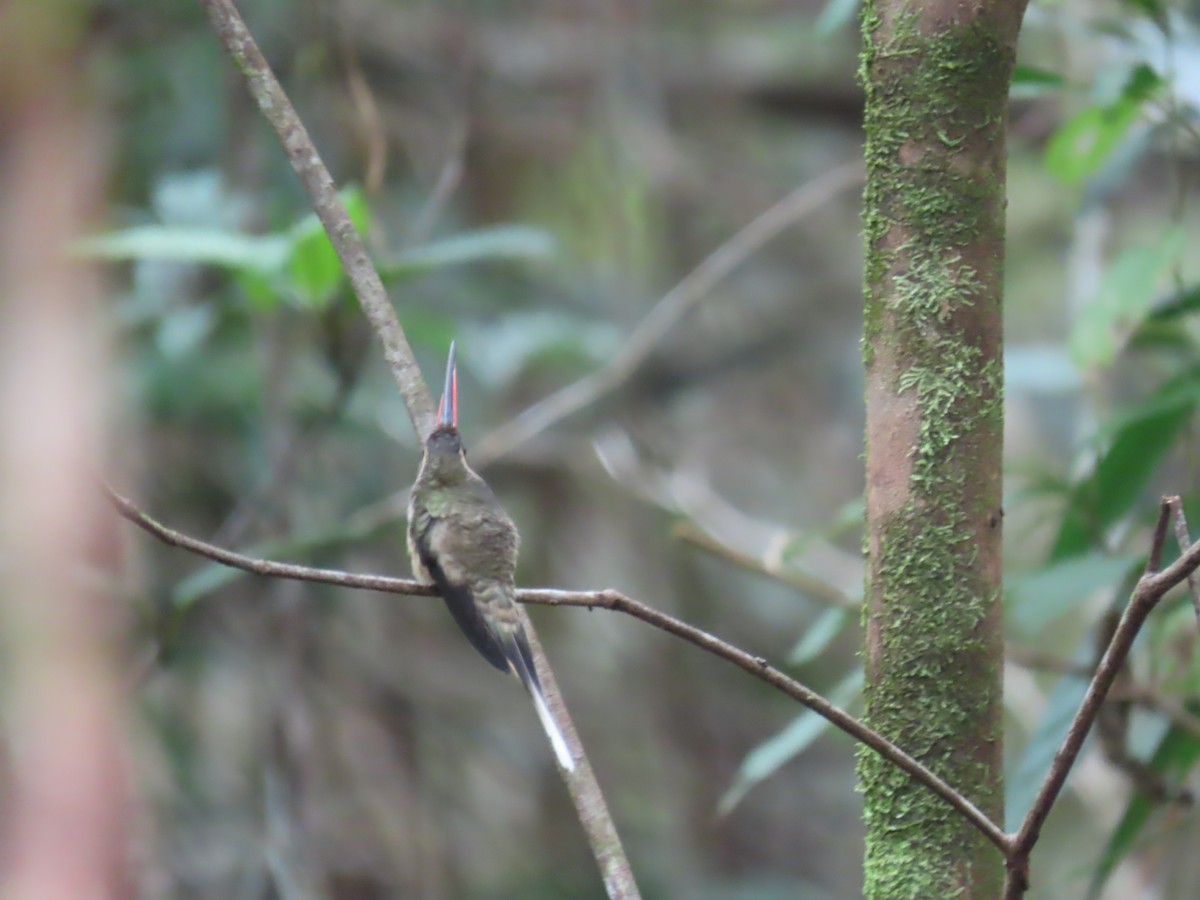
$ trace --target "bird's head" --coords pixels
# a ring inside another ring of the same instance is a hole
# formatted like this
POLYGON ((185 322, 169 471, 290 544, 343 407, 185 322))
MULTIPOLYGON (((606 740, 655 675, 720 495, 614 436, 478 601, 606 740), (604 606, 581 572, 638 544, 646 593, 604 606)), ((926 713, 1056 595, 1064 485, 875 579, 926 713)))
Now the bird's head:
POLYGON ((458 402, 455 345, 452 341, 449 352, 443 393, 439 406, 436 426, 427 438, 425 446, 425 465, 430 475, 443 481, 453 481, 465 476, 469 471, 466 461, 465 452, 458 429, 458 402))

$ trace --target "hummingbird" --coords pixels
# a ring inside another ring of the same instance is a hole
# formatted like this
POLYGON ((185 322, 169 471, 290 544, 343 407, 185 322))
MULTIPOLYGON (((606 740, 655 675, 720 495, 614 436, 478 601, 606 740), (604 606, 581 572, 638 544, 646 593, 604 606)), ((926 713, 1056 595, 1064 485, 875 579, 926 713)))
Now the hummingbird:
POLYGON ((425 441, 423 459, 409 499, 407 543, 415 577, 435 585, 458 625, 475 648, 492 666, 515 675, 531 696, 537 714, 563 770, 573 771, 575 764, 562 733, 546 703, 515 597, 515 574, 519 544, 518 530, 485 481, 469 466, 458 426, 458 406, 455 344, 450 344, 444 387, 435 427, 425 441))

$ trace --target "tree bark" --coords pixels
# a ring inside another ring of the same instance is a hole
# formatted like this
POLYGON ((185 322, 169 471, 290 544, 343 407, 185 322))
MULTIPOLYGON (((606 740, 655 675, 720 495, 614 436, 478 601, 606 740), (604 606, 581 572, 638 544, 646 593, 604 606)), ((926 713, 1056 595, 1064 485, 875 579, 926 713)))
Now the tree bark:
MULTIPOLYGON (((1002 277, 1004 244, 1006 106, 1023 2, 940 0, 868 0, 863 17, 867 181, 864 202, 866 244, 864 349, 867 391, 866 549, 869 555, 865 611, 868 719, 869 723, 958 788, 995 821, 1003 821, 1002 759, 1001 634, 1002 277)), ((865 896, 889 900, 999 896, 1003 873, 1001 856, 951 808, 873 753, 863 752, 859 764, 866 818, 865 896)))

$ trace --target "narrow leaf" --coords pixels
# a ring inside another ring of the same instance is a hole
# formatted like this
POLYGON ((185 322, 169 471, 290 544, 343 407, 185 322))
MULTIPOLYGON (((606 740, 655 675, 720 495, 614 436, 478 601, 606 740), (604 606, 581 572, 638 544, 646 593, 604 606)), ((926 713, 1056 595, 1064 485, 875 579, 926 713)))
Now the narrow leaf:
POLYGON ((1083 311, 1072 329, 1069 340, 1071 358, 1081 369, 1090 370, 1110 365, 1115 359, 1120 347, 1151 310, 1156 286, 1178 259, 1186 243, 1186 235, 1182 228, 1176 227, 1169 230, 1162 240, 1154 245, 1131 247, 1118 256, 1106 271, 1097 296, 1083 311))
POLYGON ((1111 103, 1090 105, 1081 110, 1065 122, 1050 140, 1045 155, 1046 169, 1067 184, 1077 184, 1097 171, 1109 158, 1126 137, 1131 128, 1140 118, 1143 105, 1161 89, 1162 79, 1148 66, 1142 65, 1135 68, 1128 77, 1119 97, 1111 103))
MULTIPOLYGON (((1098 862, 1089 891, 1089 896, 1098 896, 1115 867, 1136 847, 1137 840, 1157 809, 1163 805, 1141 792, 1134 791, 1120 821, 1109 838, 1098 862)), ((1184 729, 1173 727, 1167 731, 1150 759, 1149 766, 1151 770, 1174 781, 1181 781, 1200 757, 1200 743, 1193 734, 1184 729)), ((1188 710, 1194 714, 1200 711, 1200 704, 1191 703, 1188 710)))
POLYGON ((1060 74, 1046 70, 1024 65, 1017 65, 1014 70, 1011 83, 1010 96, 1015 99, 1029 99, 1043 96, 1051 92, 1061 89, 1065 82, 1060 74))
MULTIPOLYGON (((333 303, 345 278, 341 263, 320 221, 314 214, 303 218, 288 234, 290 245, 286 266, 289 290, 302 306, 319 311, 326 309, 333 303)), ((365 236, 369 229, 369 213, 362 192, 355 188, 348 188, 340 194, 350 219, 361 235, 365 236)))
MULTIPOLYGON (((738 805, 748 792, 806 749, 829 728, 828 720, 807 709, 798 716, 783 730, 754 749, 745 757, 731 785, 718 802, 718 815, 727 815, 738 805)), ((861 694, 864 674, 861 669, 847 675, 833 690, 829 696, 830 701, 841 708, 861 694)))
POLYGON ((1106 530, 1128 512, 1141 495, 1153 471, 1190 420, 1194 406, 1189 405, 1130 423, 1116 434, 1107 452, 1102 456, 1092 473, 1073 489, 1051 556, 1052 560, 1061 560, 1087 551, 1096 545, 1106 530))
POLYGON ((851 620, 850 610, 840 607, 831 607, 823 612, 806 630, 804 634, 789 653, 788 664, 795 666, 806 665, 820 656, 851 620))
POLYGON ((236 232, 205 228, 147 225, 83 239, 74 244, 75 252, 90 258, 118 261, 144 261, 153 260, 212 265, 231 269, 255 271, 263 273, 275 270, 281 263, 286 253, 286 242, 277 235, 249 235, 236 232))
POLYGON ((381 276, 387 279, 409 277, 449 266, 488 261, 543 259, 551 257, 555 250, 555 242, 549 234, 540 229, 514 225, 485 229, 461 234, 406 251, 379 264, 381 276))
POLYGON ((1113 588, 1121 583, 1125 574, 1132 566, 1139 565, 1142 560, 1136 556, 1103 556, 1095 554, 1073 557, 1028 574, 1005 579, 1006 604, 1019 628, 1026 633, 1036 633, 1101 590, 1113 588))
MULTIPOLYGON (((1059 680, 1052 691, 1043 714, 1017 762, 1006 776, 1006 799, 1005 803, 1007 830, 1015 831, 1028 811, 1062 741, 1087 690, 1087 680, 1067 674, 1059 680)), ((1082 641, 1072 659, 1076 664, 1087 665, 1092 662, 1093 652, 1087 641, 1082 641)))

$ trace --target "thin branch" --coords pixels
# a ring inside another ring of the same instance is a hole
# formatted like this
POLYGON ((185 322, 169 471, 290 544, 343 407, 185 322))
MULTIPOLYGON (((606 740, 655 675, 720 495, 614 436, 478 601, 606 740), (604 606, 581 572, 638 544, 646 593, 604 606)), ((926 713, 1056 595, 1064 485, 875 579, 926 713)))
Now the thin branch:
MULTIPOLYGON (((1181 500, 1178 496, 1173 496, 1169 502, 1174 512, 1174 528, 1180 552, 1183 553, 1191 543, 1190 532, 1181 500)), ((1194 571, 1188 573, 1186 580, 1194 611, 1198 622, 1200 622, 1200 584, 1194 571)))
POLYGON ((1200 565, 1200 541, 1189 545, 1173 563, 1165 569, 1157 574, 1143 580, 1147 585, 1147 593, 1153 593, 1155 601, 1172 588, 1185 581, 1188 575, 1194 573, 1200 565))
MULTIPOLYGON (((1011 854, 1007 860, 1007 871, 1004 897, 1008 900, 1019 900, 1028 888, 1028 865, 1029 855, 1053 806, 1073 767, 1085 740, 1147 617, 1168 591, 1185 580, 1200 564, 1200 541, 1188 547, 1175 562, 1162 571, 1152 572, 1153 557, 1148 562, 1146 571, 1135 587, 1087 690, 1085 697, 1019 830, 1011 839, 1011 854)), ((1151 546, 1161 546, 1170 520, 1161 510, 1170 506, 1175 498, 1163 498, 1151 546)))
MULTIPOLYGON (((883 736, 769 664, 763 657, 756 657, 704 631, 613 590, 583 592, 548 589, 518 589, 517 598, 521 603, 606 609, 627 614, 728 661, 809 708, 904 771, 945 800, 1007 856, 1010 838, 967 798, 883 736)), ((104 491, 122 516, 165 543, 221 563, 256 574, 406 595, 437 596, 432 586, 407 579, 364 575, 249 558, 182 534, 154 520, 126 498, 105 485, 104 491)))
POLYGON ((275 131, 336 252, 354 292, 383 345, 384 354, 418 436, 422 438, 432 429, 434 414, 432 402, 405 335, 373 263, 338 194, 337 188, 298 115, 232 2, 228 0, 199 0, 223 45, 240 70, 259 109, 275 131))
POLYGON ((873 750, 945 800, 1006 856, 1009 852, 1009 837, 969 800, 926 767, 879 733, 834 705, 818 694, 768 664, 764 658, 754 656, 698 628, 655 609, 614 590, 587 592, 564 591, 549 589, 524 589, 518 592, 520 602, 560 606, 577 606, 596 607, 624 613, 671 634, 732 663, 782 692, 824 718, 836 727, 873 750))
MULTIPOLYGON (((418 437, 424 440, 434 423, 433 405, 417 364, 380 278, 311 139, 231 0, 199 0, 221 41, 247 81, 248 88, 263 115, 271 123, 334 248, 354 292, 383 346, 383 351, 418 437)), ((611 816, 544 655, 535 648, 534 655, 547 699, 568 735, 574 759, 583 762, 572 772, 562 772, 610 898, 617 900, 636 900, 641 897, 611 816)), ((534 627, 522 609, 520 615, 534 648, 539 647, 534 627)))
POLYGON ((316 568, 283 562, 251 558, 197 539, 165 526, 139 509, 132 501, 105 485, 102 489, 122 517, 135 524, 165 544, 179 548, 227 566, 265 577, 275 577, 391 593, 424 596, 439 596, 432 585, 413 580, 382 576, 362 575, 336 570, 316 568))
POLYGON ((680 282, 661 298, 624 343, 621 349, 604 367, 542 399, 484 437, 472 453, 476 464, 483 466, 510 452, 557 423, 613 392, 634 374, 673 327, 723 280, 756 251, 779 234, 862 181, 865 170, 861 162, 852 162, 833 169, 799 187, 750 222, 710 254, 680 282))
MULTIPOLYGON (((1151 545, 1145 570, 1145 574, 1157 574, 1161 569, 1161 561, 1169 517, 1171 513, 1171 505, 1167 502, 1160 504, 1159 517, 1153 532, 1151 545)), ((1181 541, 1180 547, 1181 553, 1190 541, 1181 541)))

